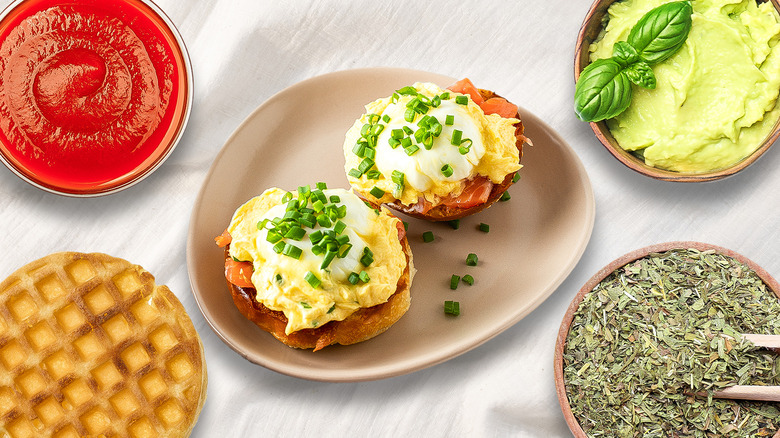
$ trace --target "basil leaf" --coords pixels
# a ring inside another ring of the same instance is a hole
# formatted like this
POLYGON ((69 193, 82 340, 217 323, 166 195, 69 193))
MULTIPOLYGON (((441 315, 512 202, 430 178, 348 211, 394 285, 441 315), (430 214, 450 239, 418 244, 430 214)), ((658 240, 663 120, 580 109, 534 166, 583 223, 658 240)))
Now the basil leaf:
POLYGON ((620 41, 614 44, 613 51, 613 58, 621 64, 621 66, 626 67, 640 60, 639 55, 636 49, 625 41, 620 41))
POLYGON ((629 106, 631 99, 631 83, 620 64, 612 58, 595 60, 583 70, 576 84, 574 99, 576 115, 581 121, 594 122, 614 117, 622 112, 629 106))
POLYGON ((651 64, 660 62, 670 57, 680 49, 686 40, 692 24, 691 16, 693 11, 690 1, 679 1, 664 4, 655 8, 644 15, 632 29, 627 40, 639 53, 640 58, 651 64))
POLYGON ((656 89, 656 80, 651 66, 647 63, 643 61, 639 61, 630 65, 625 69, 625 73, 628 79, 633 83, 644 88, 651 89, 656 89))

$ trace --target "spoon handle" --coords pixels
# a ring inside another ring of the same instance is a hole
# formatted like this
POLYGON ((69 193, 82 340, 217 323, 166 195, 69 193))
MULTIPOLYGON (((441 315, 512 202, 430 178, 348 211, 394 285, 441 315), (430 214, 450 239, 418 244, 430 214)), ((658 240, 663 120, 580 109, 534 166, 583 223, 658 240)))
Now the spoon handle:
POLYGON ((763 401, 769 401, 780 402, 780 386, 767 386, 745 385, 736 385, 713 393, 713 397, 717 398, 728 399, 763 401))
POLYGON ((767 348, 780 348, 780 335, 753 334, 743 334, 742 336, 757 346, 767 348))

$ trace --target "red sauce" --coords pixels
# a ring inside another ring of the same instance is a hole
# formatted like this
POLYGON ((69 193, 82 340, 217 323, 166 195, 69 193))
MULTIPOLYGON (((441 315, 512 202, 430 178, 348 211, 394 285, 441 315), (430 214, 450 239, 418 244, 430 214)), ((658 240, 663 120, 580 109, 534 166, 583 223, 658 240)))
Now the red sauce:
POLYGON ((91 194, 109 191, 142 177, 165 158, 182 128, 186 115, 188 86, 184 55, 168 24, 151 8, 139 0, 26 0, 14 7, 0 23, 0 148, 11 166, 34 183, 61 192, 76 194, 91 194))

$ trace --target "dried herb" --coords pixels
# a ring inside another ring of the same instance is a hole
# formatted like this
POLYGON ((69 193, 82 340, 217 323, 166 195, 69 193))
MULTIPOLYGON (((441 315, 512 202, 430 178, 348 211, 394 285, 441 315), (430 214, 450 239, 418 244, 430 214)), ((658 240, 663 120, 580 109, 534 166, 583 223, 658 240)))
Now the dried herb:
POLYGON ((739 337, 739 333, 780 334, 780 300, 751 269, 733 258, 710 251, 700 251, 689 249, 653 254, 624 266, 607 277, 584 298, 574 317, 564 351, 564 373, 570 405, 583 430, 591 437, 749 437, 772 436, 780 427, 780 411, 777 404, 713 399, 711 392, 732 385, 780 385, 780 357, 777 353, 757 348, 739 337), (699 392, 711 395, 707 397, 690 395, 699 392))

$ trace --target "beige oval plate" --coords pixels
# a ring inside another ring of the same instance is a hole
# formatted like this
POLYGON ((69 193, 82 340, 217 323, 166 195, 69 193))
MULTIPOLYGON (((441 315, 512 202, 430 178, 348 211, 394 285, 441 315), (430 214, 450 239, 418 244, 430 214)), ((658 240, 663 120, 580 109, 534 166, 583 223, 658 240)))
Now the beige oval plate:
POLYGON ((342 146, 345 132, 364 111, 364 105, 416 81, 430 81, 445 87, 455 79, 421 71, 390 68, 370 68, 332 73, 303 81, 274 95, 251 114, 232 135, 214 161, 193 207, 187 244, 187 264, 194 295, 206 320, 227 345, 251 362, 288 375, 315 380, 332 381, 358 381, 384 378, 409 373, 447 360, 480 345, 519 321, 545 300, 569 274, 582 255, 593 229, 595 208, 590 180, 577 156, 557 133, 529 112, 520 108, 526 132, 535 144, 524 148, 522 179, 509 190, 512 198, 461 222, 459 230, 406 217, 417 272, 411 290, 411 310, 384 334, 365 342, 349 346, 332 346, 318 352, 291 349, 254 325, 236 310, 224 280, 223 251, 214 244, 214 237, 224 232, 237 206, 272 186, 293 190, 300 185, 324 181, 331 187, 349 187, 344 171, 342 146), (461 284, 456 291, 449 288, 451 274, 474 276, 474 285, 461 284), (459 300, 462 313, 457 318, 443 314, 444 300, 459 300), (471 251, 479 256, 479 266, 467 267, 464 260, 471 251), (421 234, 433 230, 435 241, 424 244, 421 234), (488 234, 476 230, 481 221, 491 226, 488 234))

